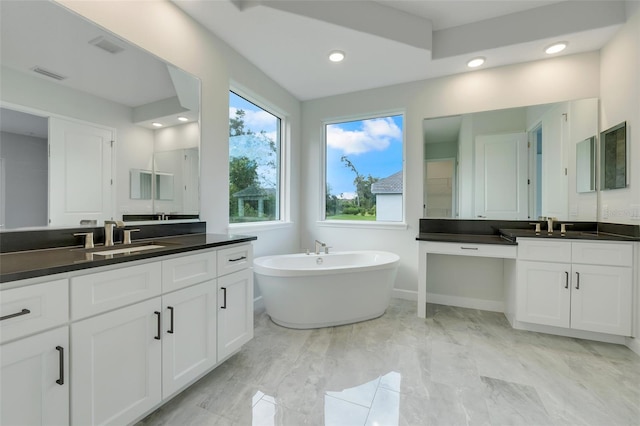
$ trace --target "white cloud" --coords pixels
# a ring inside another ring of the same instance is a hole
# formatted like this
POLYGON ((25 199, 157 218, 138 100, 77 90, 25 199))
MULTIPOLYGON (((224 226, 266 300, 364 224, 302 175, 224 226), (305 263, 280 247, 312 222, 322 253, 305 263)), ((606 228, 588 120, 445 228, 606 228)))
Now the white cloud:
POLYGON ((345 155, 354 154, 360 154, 375 150, 380 151, 385 150, 390 144, 393 139, 400 139, 403 134, 400 129, 391 118, 380 118, 364 121, 362 130, 346 130, 334 125, 327 126, 327 145, 332 148, 342 150, 345 155))
MULTIPOLYGON (((277 120, 277 118, 271 114, 263 110, 257 111, 245 110, 244 123, 245 127, 256 133, 258 133, 263 130, 267 132, 275 132, 277 120)), ((229 118, 235 118, 235 115, 238 108, 230 107, 229 110, 229 118)))

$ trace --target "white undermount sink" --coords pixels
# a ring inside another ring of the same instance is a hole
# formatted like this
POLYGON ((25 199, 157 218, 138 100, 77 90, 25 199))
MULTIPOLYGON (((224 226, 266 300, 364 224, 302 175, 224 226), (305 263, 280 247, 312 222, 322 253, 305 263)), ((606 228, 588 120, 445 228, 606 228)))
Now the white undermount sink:
POLYGON ((154 244, 149 245, 137 246, 120 248, 100 251, 92 252, 93 255, 103 255, 126 254, 155 249, 163 248, 166 246, 154 244))

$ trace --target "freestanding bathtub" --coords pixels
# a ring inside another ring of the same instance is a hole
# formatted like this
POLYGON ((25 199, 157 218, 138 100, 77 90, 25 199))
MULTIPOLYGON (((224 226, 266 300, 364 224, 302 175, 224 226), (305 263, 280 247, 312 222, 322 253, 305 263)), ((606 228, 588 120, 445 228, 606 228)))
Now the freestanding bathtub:
POLYGON ((326 254, 292 254, 261 257, 254 259, 254 271, 256 280, 264 301, 267 313, 275 323, 286 327, 301 329, 316 328, 346 324, 367 320, 381 316, 385 311, 390 301, 400 256, 392 253, 380 251, 351 251, 326 254))

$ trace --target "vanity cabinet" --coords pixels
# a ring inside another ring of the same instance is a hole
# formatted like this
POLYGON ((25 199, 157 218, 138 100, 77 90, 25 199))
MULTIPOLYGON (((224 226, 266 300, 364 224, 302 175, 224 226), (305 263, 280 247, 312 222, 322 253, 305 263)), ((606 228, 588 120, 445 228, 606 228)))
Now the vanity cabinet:
POLYGON ((20 287, 2 291, 0 299, 0 349, 1 379, 0 402, 0 424, 4 425, 69 424, 69 340, 67 323, 69 318, 68 280, 61 279, 24 287, 20 287))
POLYGON ((162 366, 161 317, 161 298, 158 297, 71 324, 72 352, 72 425, 121 424, 129 423, 161 402, 162 366))
POLYGON ((632 309, 632 277, 633 247, 631 243, 562 241, 521 239, 518 246, 517 279, 517 321, 625 336, 631 335, 632 309))
POLYGON ((2 382, 0 404, 0 425, 69 425, 69 363, 68 350, 69 346, 68 327, 65 326, 5 344, 0 347, 0 357, 2 382))
POLYGON ((252 246, 246 245, 219 250, 218 255, 218 267, 219 275, 217 287, 218 291, 218 326, 217 330, 218 340, 217 355, 219 361, 223 360, 236 351, 244 344, 253 338, 253 272, 250 268, 253 261, 252 246))
POLYGON ((216 363, 216 321, 217 317, 216 288, 215 279, 162 296, 162 356, 163 360, 162 377, 162 394, 165 399, 171 396, 192 381, 213 367, 216 363))
POLYGON ((72 350, 72 424, 125 424, 133 422, 205 374, 253 337, 253 284, 251 268, 251 246, 246 244, 226 249, 202 251, 161 261, 72 278, 72 312, 99 314, 71 324, 72 350), (235 268, 222 268, 224 272, 235 271, 217 278, 219 254, 241 252, 241 256, 230 256, 222 263, 231 262, 235 268), (73 297, 74 289, 79 286, 83 288, 80 294, 101 294, 102 303, 96 304, 95 297, 73 297), (109 302, 110 312, 103 313, 96 305, 106 306, 107 301, 120 300, 120 307, 109 302), (94 306, 81 308, 77 304, 94 306))

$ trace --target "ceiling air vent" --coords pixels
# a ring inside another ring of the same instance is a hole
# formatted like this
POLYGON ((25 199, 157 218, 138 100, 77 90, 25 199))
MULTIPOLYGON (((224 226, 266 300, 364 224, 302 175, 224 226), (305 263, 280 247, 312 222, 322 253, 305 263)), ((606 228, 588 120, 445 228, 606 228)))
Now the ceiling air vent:
POLYGON ((88 42, 91 44, 112 54, 116 54, 125 50, 124 48, 112 41, 108 39, 103 36, 100 36, 88 42))
POLYGON ((35 72, 53 79, 61 81, 67 79, 67 77, 56 73, 46 69, 39 66, 34 67, 30 69, 35 72))

